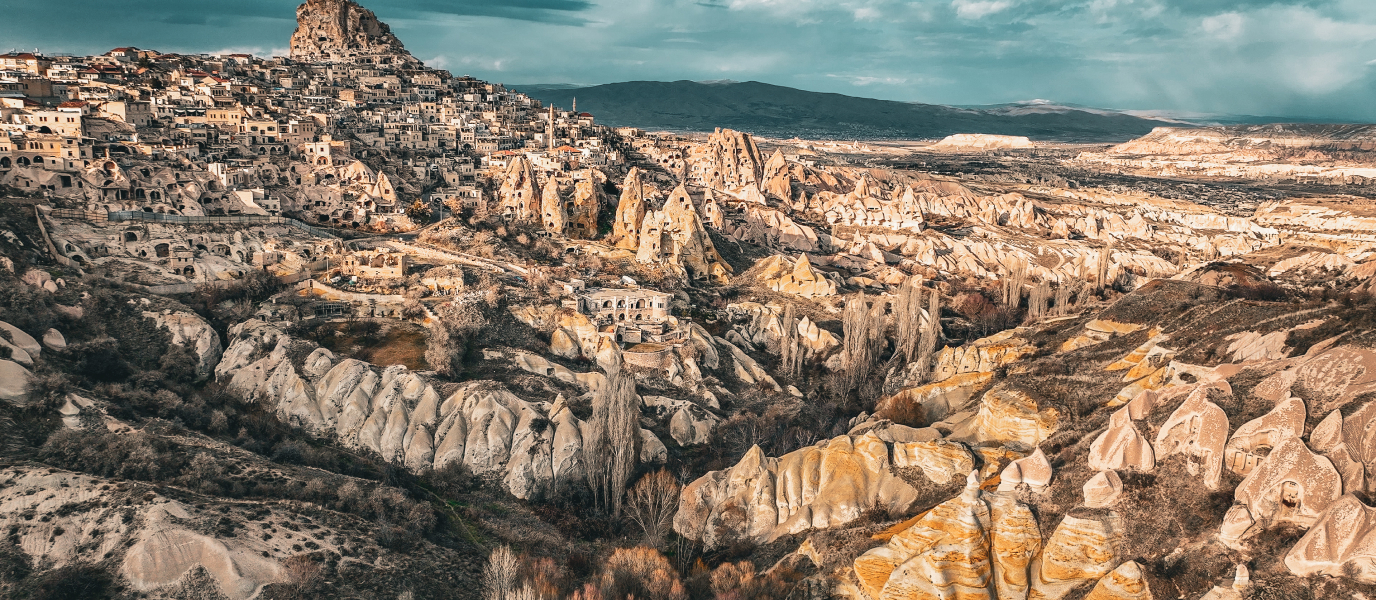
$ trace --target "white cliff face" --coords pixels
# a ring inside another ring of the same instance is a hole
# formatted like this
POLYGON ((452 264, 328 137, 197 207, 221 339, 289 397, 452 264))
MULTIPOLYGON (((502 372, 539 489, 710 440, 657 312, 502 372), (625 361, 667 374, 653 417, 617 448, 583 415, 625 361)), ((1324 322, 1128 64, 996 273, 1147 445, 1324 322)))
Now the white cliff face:
MULTIPOLYGON (((447 398, 442 398, 424 378, 398 364, 384 369, 353 359, 336 360, 326 349, 315 349, 300 368, 290 362, 287 350, 294 341, 275 327, 254 319, 233 328, 234 340, 216 372, 217 378, 249 399, 274 406, 279 417, 319 434, 333 436, 346 447, 374 452, 384 459, 413 469, 440 468, 451 462, 460 462, 477 474, 497 479, 516 497, 529 498, 552 493, 566 482, 583 480, 582 441, 583 424, 562 403, 525 402, 494 381, 468 381, 447 398)), ((647 461, 662 461, 667 451, 650 432, 644 431, 647 461)))

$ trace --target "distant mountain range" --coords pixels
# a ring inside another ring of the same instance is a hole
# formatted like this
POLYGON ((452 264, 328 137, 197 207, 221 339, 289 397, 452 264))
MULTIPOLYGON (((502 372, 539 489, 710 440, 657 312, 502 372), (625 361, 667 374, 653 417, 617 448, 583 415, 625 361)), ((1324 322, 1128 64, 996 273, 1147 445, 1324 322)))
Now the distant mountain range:
POLYGON ((656 130, 703 131, 726 127, 772 137, 798 137, 818 139, 914 139, 939 138, 959 132, 1026 136, 1035 140, 1099 142, 1124 141, 1150 132, 1154 127, 1186 125, 1183 120, 1145 117, 1115 111, 1036 103, 979 107, 958 107, 882 100, 802 90, 757 82, 636 81, 583 87, 564 85, 515 85, 511 87, 547 103, 569 109, 576 97, 579 110, 595 115, 599 123, 656 130))

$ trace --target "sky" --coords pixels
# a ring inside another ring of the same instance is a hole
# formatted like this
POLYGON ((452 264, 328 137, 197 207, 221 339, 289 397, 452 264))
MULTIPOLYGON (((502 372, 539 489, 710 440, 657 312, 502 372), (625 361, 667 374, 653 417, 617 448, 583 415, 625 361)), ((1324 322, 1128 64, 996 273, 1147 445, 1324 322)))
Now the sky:
MULTIPOLYGON (((1107 108, 1321 118, 1376 122, 1376 0, 364 0, 418 58, 435 67, 511 85, 542 83, 596 84, 635 80, 751 80, 811 90, 894 100, 957 105, 991 104, 1042 99, 1107 108)), ((168 52, 251 52, 261 55, 285 55, 298 3, 290 0, 239 0, 211 3, 176 0, 4 0, 0 20, 0 48, 88 54, 128 45, 168 52)))

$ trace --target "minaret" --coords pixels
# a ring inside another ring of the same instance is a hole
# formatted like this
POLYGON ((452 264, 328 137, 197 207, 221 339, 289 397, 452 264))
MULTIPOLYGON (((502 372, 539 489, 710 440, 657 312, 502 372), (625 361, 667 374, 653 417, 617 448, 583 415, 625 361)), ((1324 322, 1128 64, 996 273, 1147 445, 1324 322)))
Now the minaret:
POLYGON ((554 148, 553 137, 554 139, 554 114, 552 103, 549 107, 549 113, 547 131, 547 142, 548 150, 552 152, 554 148))
POLYGON ((575 114, 575 117, 577 114, 577 104, 576 97, 572 97, 572 110, 575 114))

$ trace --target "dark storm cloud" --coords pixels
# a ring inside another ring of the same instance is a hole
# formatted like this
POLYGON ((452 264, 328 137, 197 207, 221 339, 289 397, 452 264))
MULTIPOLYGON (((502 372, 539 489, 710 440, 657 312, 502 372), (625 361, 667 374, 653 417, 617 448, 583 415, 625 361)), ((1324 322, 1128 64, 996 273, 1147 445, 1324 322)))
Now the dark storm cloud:
MULTIPOLYGON (((418 57, 436 66, 508 83, 596 83, 631 80, 755 80, 822 91, 931 103, 984 104, 1041 98, 1106 107, 1376 119, 1376 105, 1369 101, 1376 88, 1376 2, 1369 0, 380 0, 364 0, 418 57)), ((118 1, 68 0, 57 19, 49 2, 8 0, 0 18, 0 51, 11 47, 87 53, 128 45, 182 53, 232 49, 266 54, 286 51, 298 0, 245 0, 229 3, 188 3, 180 0, 118 1)))

